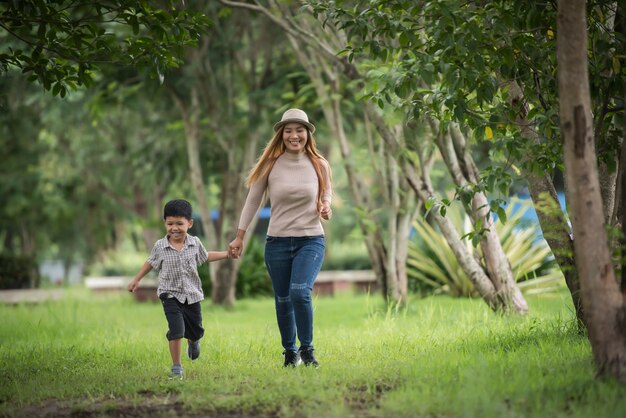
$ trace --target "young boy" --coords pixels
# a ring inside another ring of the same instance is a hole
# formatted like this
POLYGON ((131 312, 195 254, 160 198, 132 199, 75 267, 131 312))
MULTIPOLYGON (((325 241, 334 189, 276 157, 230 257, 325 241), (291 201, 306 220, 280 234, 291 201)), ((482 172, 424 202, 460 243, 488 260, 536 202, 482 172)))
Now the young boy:
POLYGON ((188 339, 187 356, 192 360, 197 359, 200 353, 199 341, 204 335, 200 303, 204 297, 197 268, 199 264, 230 258, 227 251, 207 251, 197 237, 186 234, 193 224, 191 204, 185 200, 172 200, 165 205, 163 217, 167 235, 156 242, 147 260, 128 286, 128 291, 133 292, 138 288, 140 280, 153 269, 159 272, 157 293, 162 303, 169 328, 166 335, 173 364, 170 379, 183 379, 183 372, 181 363, 182 337, 188 339))

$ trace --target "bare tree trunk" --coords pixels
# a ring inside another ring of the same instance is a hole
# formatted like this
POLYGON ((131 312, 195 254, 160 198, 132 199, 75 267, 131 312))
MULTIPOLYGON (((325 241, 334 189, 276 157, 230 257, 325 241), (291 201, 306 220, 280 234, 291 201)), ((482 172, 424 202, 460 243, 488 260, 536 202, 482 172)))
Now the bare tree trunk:
MULTIPOLYGON (((442 233, 463 269, 485 302, 495 311, 504 311, 508 309, 499 296, 495 287, 481 266, 463 243, 459 234, 450 220, 441 214, 437 208, 431 209, 431 215, 440 228, 442 233)), ((411 162, 405 159, 403 165, 403 171, 408 183, 422 202, 426 202, 436 197, 426 170, 422 170, 421 176, 416 172, 415 167, 411 162)), ((399 144, 394 135, 369 103, 366 108, 377 129, 387 145, 393 151, 398 149, 399 144)))
MULTIPOLYGON (((302 46, 298 44, 292 36, 288 35, 301 64, 306 70, 314 85, 322 103, 322 109, 331 129, 338 140, 343 163, 348 179, 350 191, 356 206, 368 214, 381 205, 373 202, 352 161, 352 154, 348 140, 343 127, 341 107, 341 92, 339 82, 340 74, 323 60, 316 51, 310 49, 306 55, 302 46), (323 75, 331 81, 324 82, 323 75), (330 92, 326 89, 330 86, 330 92)), ((405 303, 408 290, 408 282, 405 268, 400 270, 396 269, 398 256, 397 245, 398 234, 396 221, 400 203, 398 195, 401 190, 397 187, 382 185, 382 189, 387 193, 385 200, 389 221, 386 239, 379 223, 375 223, 373 231, 368 225, 367 220, 357 214, 357 222, 363 235, 373 269, 381 285, 384 300, 400 303, 405 303)), ((384 167, 378 170, 379 176, 397 176, 395 160, 389 157, 384 161, 384 167)))
MULTIPOLYGON (((144 219, 148 219, 155 218, 161 220, 163 219, 163 201, 164 197, 162 187, 157 184, 154 187, 150 202, 147 206, 145 215, 140 216, 144 219)), ((144 228, 142 231, 142 235, 145 246, 149 251, 152 246, 162 235, 162 228, 157 229, 153 228, 144 228)))
MULTIPOLYGON (((516 285, 510 264, 503 249, 498 235, 495 229, 495 224, 489 209, 489 201, 483 192, 477 191, 473 193, 471 208, 465 208, 475 226, 479 221, 487 231, 482 234, 480 242, 481 249, 487 275, 493 284, 505 310, 510 310, 520 313, 528 312, 528 306, 520 290, 516 285)), ((479 174, 474 162, 467 150, 465 138, 456 125, 452 125, 449 132, 439 132, 439 125, 437 121, 430 119, 429 123, 433 132, 437 138, 436 142, 439 149, 456 185, 465 189, 471 184, 479 184, 479 174)))
MULTIPOLYGON (((198 99, 198 94, 196 89, 193 85, 190 90, 191 100, 187 107, 173 91, 172 96, 177 106, 182 118, 185 132, 186 146, 191 181, 196 200, 199 206, 199 210, 205 234, 205 238, 208 248, 216 248, 216 237, 215 228, 211 219, 200 160, 199 155, 199 119, 200 109, 198 99)), ((211 277, 215 277, 215 263, 209 263, 209 269, 211 273, 211 277)))
MULTIPOLYGON (((331 42, 339 43, 339 35, 324 33, 312 30, 310 26, 302 20, 296 20, 294 15, 287 15, 287 10, 281 9, 275 1, 276 10, 280 10, 283 16, 275 16, 271 10, 257 3, 251 4, 238 1, 220 0, 222 4, 249 10, 264 14, 291 37, 299 42, 292 41, 295 45, 296 52, 301 53, 305 48, 310 47, 309 52, 315 52, 307 55, 304 60, 300 60, 303 65, 336 65, 350 79, 357 79, 361 78, 356 68, 350 63, 337 57, 334 51, 342 50, 346 43, 332 48, 325 40, 331 39, 331 42)), ((374 233, 363 231, 374 269, 382 284, 384 295, 394 294, 394 290, 389 285, 389 260, 393 259, 388 256, 389 249, 384 243, 381 230, 374 233)), ((375 123, 377 130, 388 145, 389 143, 383 131, 388 128, 379 116, 375 123)), ((355 180, 350 180, 349 164, 346 168, 353 193, 359 190, 355 180)), ((326 117, 332 126, 338 125, 329 114, 326 106, 322 106, 326 117)), ((342 146, 340 137, 340 147, 345 162, 350 156, 349 151, 342 146)), ((421 198, 427 195, 416 191, 414 186, 415 179, 410 179, 405 175, 406 179, 421 198)), ((503 309, 503 305, 496 300, 489 304, 496 309, 503 309)), ((371 103, 366 103, 366 111, 369 116, 373 113, 371 103)), ((402 161, 402 167, 406 174, 408 161, 402 161)), ((323 98, 326 93, 324 89, 320 92, 318 88, 318 95, 323 98)), ((479 276, 471 271, 467 274, 475 279, 479 276)), ((331 82, 337 82, 336 75, 330 77, 331 82)), ((391 151, 391 155, 400 156, 395 147, 396 152, 391 151)), ((483 286, 479 283, 477 288, 482 289, 489 285, 483 286)), ((483 271, 480 278, 488 278, 483 271)), ((476 267, 481 268, 470 255, 476 267)), ((484 297, 490 298, 487 289, 484 297)), ((361 196, 368 197, 366 193, 360 192, 361 196)), ((364 204, 365 208, 372 207, 364 204)), ((328 83, 322 83, 323 87, 328 83)))
MULTIPOLYGON (((475 225, 480 220, 486 231, 481 238, 480 244, 487 273, 495 287, 506 309, 510 309, 518 313, 525 313, 529 310, 527 303, 515 281, 510 263, 503 249, 498 235, 495 228, 495 223, 489 209, 489 202, 484 192, 475 192, 472 201, 472 209, 469 213, 475 225)), ((465 187, 470 183, 479 184, 479 172, 467 148, 465 136, 461 133, 457 125, 453 123, 450 134, 457 158, 462 163, 463 171, 463 182, 459 185, 465 187)))
MULTIPOLYGON (((352 196, 356 205, 366 214, 372 211, 376 206, 371 201, 371 197, 360 179, 352 162, 348 142, 343 127, 340 108, 339 73, 337 69, 331 69, 330 65, 340 65, 341 71, 352 71, 353 65, 341 66, 342 62, 322 39, 329 37, 321 31, 312 31, 310 26, 303 20, 296 20, 292 12, 282 7, 275 1, 270 2, 273 6, 273 10, 280 10, 281 16, 274 15, 270 8, 257 4, 253 4, 236 1, 219 0, 224 5, 248 10, 263 14, 286 33, 294 45, 294 50, 299 57, 300 63, 304 66, 315 85, 316 91, 324 104, 322 109, 329 125, 337 137, 352 196), (322 78, 322 74, 330 78, 331 94, 325 88, 329 85, 322 78)), ((357 217, 357 222, 363 234, 372 266, 383 289, 383 295, 387 298, 389 282, 388 250, 384 234, 378 224, 375 231, 369 231, 366 218, 357 217)), ((402 283, 407 280, 392 280, 402 283)))
MULTIPOLYGON (((217 228, 221 243, 225 243, 231 237, 232 233, 237 227, 235 223, 238 216, 242 211, 245 200, 246 191, 243 185, 245 169, 253 165, 258 139, 258 134, 252 134, 246 144, 243 158, 237 159, 231 154, 227 170, 225 174, 221 192, 222 196, 221 200, 219 228, 217 228), (228 225, 228 220, 234 220, 228 225)), ((234 305, 236 298, 236 291, 237 277, 242 259, 236 260, 229 259, 221 262, 212 277, 213 288, 211 297, 213 303, 228 306, 234 305)), ((254 231, 258 221, 258 217, 254 217, 248 228, 249 231, 254 231)), ((250 233, 244 237, 244 248, 247 248, 247 244, 254 234, 250 233)))
MULTIPOLYGON (((500 311, 505 310, 493 284, 481 266, 463 243, 460 235, 452 223, 449 218, 442 216, 437 208, 431 209, 431 215, 437 224, 463 270, 468 276, 474 286, 483 299, 490 307, 493 311, 500 311)), ((434 192, 428 185, 431 181, 425 181, 420 177, 412 166, 408 166, 406 173, 409 183, 421 200, 425 202, 435 197, 434 192)), ((426 177, 426 172, 422 174, 426 177)))
POLYGON ((605 226, 593 133, 587 62, 586 0, 571 0, 558 2, 557 58, 560 105, 560 122, 564 145, 568 200, 575 240, 575 260, 580 277, 589 337, 598 375, 612 376, 626 383, 626 293, 620 287, 614 274, 605 226))
MULTIPOLYGON (((585 327, 584 311, 582 303, 578 273, 575 267, 574 256, 574 249, 571 229, 561 207, 553 181, 547 173, 539 175, 527 168, 528 158, 521 161, 522 172, 528 187, 544 238, 551 249, 556 261, 564 275, 566 283, 570 292, 575 310, 579 326, 582 332, 585 327)), ((518 110, 515 121, 523 137, 536 144, 539 144, 539 136, 532 126, 532 122, 527 119, 528 110, 525 104, 523 91, 516 81, 504 82, 508 89, 508 102, 511 107, 518 110)))
MULTIPOLYGON (((623 261, 626 256, 626 217, 624 205, 626 204, 626 139, 623 134, 621 141, 621 149, 618 166, 616 193, 615 204, 611 218, 611 225, 615 226, 618 230, 621 228, 621 238, 617 240, 613 243, 612 248, 619 246, 618 253, 623 261)), ((626 5, 622 4, 618 6, 615 18, 615 30, 626 37, 626 5)), ((621 272, 621 284, 620 289, 625 298, 626 298, 626 263, 622 261, 618 265, 621 272)), ((626 67, 626 58, 622 55, 620 62, 622 68, 626 67)), ((626 127, 626 112, 623 112, 623 126, 626 127)), ((623 97, 624 104, 626 102, 626 86, 624 86, 623 97)), ((626 300, 623 302, 626 306, 626 300)))

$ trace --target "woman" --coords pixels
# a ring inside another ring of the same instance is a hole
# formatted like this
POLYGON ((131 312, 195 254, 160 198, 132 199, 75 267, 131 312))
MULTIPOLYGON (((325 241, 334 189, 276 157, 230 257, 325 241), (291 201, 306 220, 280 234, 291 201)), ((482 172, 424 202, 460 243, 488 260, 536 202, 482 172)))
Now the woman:
POLYGON ((313 313, 311 297, 312 287, 323 262, 325 245, 324 234, 320 219, 330 220, 332 212, 330 207, 332 194, 330 167, 326 159, 317 151, 313 134, 316 127, 309 122, 307 114, 299 109, 288 109, 274 126, 275 133, 247 178, 249 192, 241 215, 236 238, 229 244, 229 250, 234 258, 238 258, 243 250, 243 238, 250 223, 256 214, 266 192, 271 202, 271 212, 265 247, 265 263, 273 284, 277 321, 284 350, 284 367, 296 366, 302 363, 316 367, 320 366, 313 353, 313 313), (296 333, 301 347, 296 346, 296 333))

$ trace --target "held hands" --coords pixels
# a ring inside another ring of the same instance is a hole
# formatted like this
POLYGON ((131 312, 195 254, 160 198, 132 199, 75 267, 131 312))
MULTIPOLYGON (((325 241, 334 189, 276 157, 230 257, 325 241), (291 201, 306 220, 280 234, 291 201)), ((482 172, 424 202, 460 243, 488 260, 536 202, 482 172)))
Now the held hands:
POLYGON ((243 239, 236 237, 229 245, 228 252, 228 256, 233 259, 237 259, 241 256, 243 249, 243 239))
POLYGON ((332 216, 332 210, 330 206, 329 202, 323 202, 320 209, 320 214, 321 218, 325 220, 329 220, 332 216))

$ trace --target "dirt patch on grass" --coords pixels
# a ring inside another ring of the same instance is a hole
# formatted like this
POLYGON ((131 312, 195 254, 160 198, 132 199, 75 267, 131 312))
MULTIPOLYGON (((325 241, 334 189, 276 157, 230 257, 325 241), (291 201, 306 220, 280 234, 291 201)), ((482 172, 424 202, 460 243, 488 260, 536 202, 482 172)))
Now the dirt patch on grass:
POLYGON ((183 417, 188 418, 203 417, 246 418, 252 416, 260 416, 256 414, 252 415, 237 411, 193 410, 184 405, 177 394, 156 394, 149 391, 139 392, 140 396, 131 399, 117 398, 113 397, 89 400, 84 399, 71 401, 51 399, 36 405, 31 405, 21 409, 12 411, 8 416, 15 417, 35 417, 40 418, 63 417, 81 418, 100 417, 148 417, 152 418, 171 417, 183 417))
MULTIPOLYGON (((75 418, 110 417, 146 417, 153 418, 170 417, 193 418, 199 417, 218 418, 246 418, 250 417, 269 418, 277 418, 281 415, 276 411, 232 410, 190 407, 183 402, 178 392, 157 393, 149 390, 141 391, 131 397, 113 396, 89 399, 85 398, 71 400, 53 399, 19 408, 0 408, 0 417, 32 417, 36 418, 69 417, 75 418)), ((378 382, 373 385, 362 385, 352 387, 349 395, 344 398, 349 410, 348 416, 353 417, 366 418, 377 415, 371 412, 378 409, 381 397, 392 388, 384 382, 378 382)), ((0 405, 4 407, 8 404, 0 405)))
POLYGON ((346 397, 346 403, 356 416, 366 418, 373 415, 367 412, 372 409, 378 409, 379 407, 380 400, 384 394, 392 389, 392 386, 384 382, 378 382, 371 386, 364 386, 352 387, 350 391, 350 396, 346 397))

